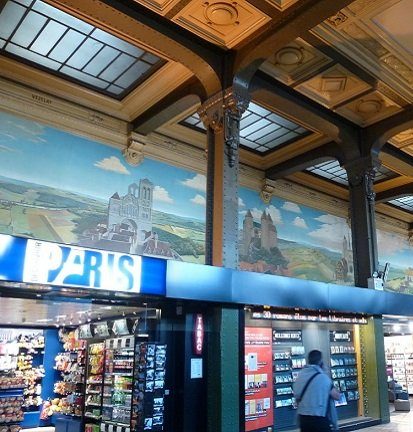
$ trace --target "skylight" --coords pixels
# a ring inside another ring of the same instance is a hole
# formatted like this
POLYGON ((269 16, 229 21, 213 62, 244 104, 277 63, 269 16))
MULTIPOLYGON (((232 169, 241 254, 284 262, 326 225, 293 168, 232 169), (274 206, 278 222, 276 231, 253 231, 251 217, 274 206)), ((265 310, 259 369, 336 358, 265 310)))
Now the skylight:
MULTIPOLYGON (((333 160, 321 163, 307 169, 310 172, 319 176, 340 184, 348 185, 348 179, 346 170, 340 166, 340 163, 336 160, 333 160)), ((381 166, 377 173, 375 177, 374 182, 375 183, 395 177, 396 175, 394 172, 383 166, 381 166)))
MULTIPOLYGON (((310 133, 308 130, 293 122, 288 120, 269 110, 251 101, 248 108, 243 115, 240 124, 240 144, 249 149, 262 153, 274 150, 278 146, 292 142, 310 133)), ((182 121, 181 124, 205 132, 205 128, 197 113, 195 113, 182 121)))
POLYGON ((388 203, 410 212, 413 212, 413 196, 411 195, 395 199, 388 202, 388 203))
POLYGON ((101 92, 118 98, 122 97, 130 91, 162 65, 164 61, 158 57, 50 5, 42 1, 36 0, 9 0, 0 14, 0 52, 5 55, 18 58, 43 69, 65 77, 101 92))

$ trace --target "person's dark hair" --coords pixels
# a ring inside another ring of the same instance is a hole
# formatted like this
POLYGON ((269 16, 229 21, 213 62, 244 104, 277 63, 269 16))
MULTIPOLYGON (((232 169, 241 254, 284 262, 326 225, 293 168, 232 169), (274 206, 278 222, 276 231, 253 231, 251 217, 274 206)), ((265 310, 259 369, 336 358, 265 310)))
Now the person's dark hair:
POLYGON ((308 363, 312 365, 320 365, 322 362, 322 355, 321 351, 317 350, 313 350, 309 352, 308 357, 308 363))

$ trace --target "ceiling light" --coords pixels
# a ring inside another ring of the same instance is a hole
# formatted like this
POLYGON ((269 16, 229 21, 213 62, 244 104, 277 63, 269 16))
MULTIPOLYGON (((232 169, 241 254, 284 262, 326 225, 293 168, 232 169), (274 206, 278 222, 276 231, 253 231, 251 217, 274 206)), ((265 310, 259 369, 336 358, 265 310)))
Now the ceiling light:
POLYGON ((409 329, 412 333, 413 331, 413 321, 410 321, 408 325, 409 325, 409 329))
POLYGON ((393 327, 393 331, 397 333, 398 332, 400 332, 401 328, 400 324, 394 324, 393 327))

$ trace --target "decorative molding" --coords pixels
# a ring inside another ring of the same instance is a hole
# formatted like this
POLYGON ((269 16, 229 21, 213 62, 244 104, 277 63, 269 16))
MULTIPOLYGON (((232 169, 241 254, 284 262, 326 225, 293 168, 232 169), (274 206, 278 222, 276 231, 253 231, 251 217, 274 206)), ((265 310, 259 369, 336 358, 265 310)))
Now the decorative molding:
POLYGON ((133 0, 137 3, 141 4, 157 13, 158 13, 163 16, 165 16, 172 8, 178 4, 179 4, 180 0, 146 0, 133 0))
POLYGON ((268 180, 270 179, 265 178, 262 185, 261 189, 260 196, 262 200, 265 204, 269 204, 273 195, 273 192, 275 188, 274 181, 268 180))
POLYGON ((259 68, 269 75, 289 85, 303 80, 307 77, 312 76, 319 70, 332 61, 332 60, 310 45, 301 39, 297 39, 274 53, 274 54, 259 68))
POLYGON ((144 158, 144 149, 146 144, 139 141, 133 138, 129 138, 129 142, 126 148, 121 151, 127 163, 132 166, 138 166, 143 162, 144 158))
POLYGON ((358 95, 368 90, 372 87, 363 81, 339 64, 336 64, 329 69, 305 82, 296 87, 299 91, 327 107, 331 108, 358 95))
POLYGON ((377 91, 374 91, 359 98, 355 99, 348 103, 337 108, 337 112, 363 127, 370 125, 392 115, 401 110, 401 107, 391 100, 377 91))
POLYGON ((265 24, 270 21, 271 18, 245 0, 231 1, 226 0, 216 1, 193 0, 172 18, 174 22, 205 39, 215 44, 229 48, 233 47, 246 38, 265 24))
POLYGON ((92 139, 117 147, 124 147, 127 143, 127 134, 128 126, 127 122, 120 120, 97 111, 93 111, 82 106, 66 101, 43 92, 25 87, 0 78, 0 108, 17 115, 21 116, 72 132, 88 136, 92 139))
POLYGON ((386 95, 400 105, 413 102, 413 95, 411 91, 413 80, 413 67, 410 53, 397 31, 397 16, 401 13, 400 0, 378 0, 373 2, 368 0, 360 0, 352 3, 340 12, 349 18, 337 27, 328 20, 311 30, 312 33, 365 69, 392 90, 396 96, 395 98, 387 92, 383 90, 386 95), (404 99, 405 103, 400 102, 404 99))
POLYGON ((341 11, 339 11, 339 12, 329 18, 328 19, 327 21, 331 24, 336 27, 338 27, 348 20, 348 16, 346 15, 341 11))
POLYGON ((297 2, 299 0, 266 0, 267 2, 281 11, 284 11, 291 6, 297 2))
POLYGON ((192 72, 181 64, 171 61, 167 63, 129 94, 121 101, 105 96, 63 79, 5 57, 0 57, 0 68, 3 77, 15 81, 19 81, 22 85, 26 85, 46 94, 52 87, 54 96, 76 104, 86 106, 93 110, 103 112, 108 115, 125 121, 132 120, 142 113, 192 76, 192 72))

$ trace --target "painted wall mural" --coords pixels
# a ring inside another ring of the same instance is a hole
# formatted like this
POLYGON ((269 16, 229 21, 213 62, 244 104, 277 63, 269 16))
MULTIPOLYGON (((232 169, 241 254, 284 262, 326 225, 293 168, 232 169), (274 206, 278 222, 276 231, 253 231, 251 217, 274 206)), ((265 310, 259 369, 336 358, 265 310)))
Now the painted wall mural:
POLYGON ((406 236, 401 235, 380 230, 377 230, 377 235, 379 259, 380 265, 384 266, 386 262, 390 262, 390 269, 387 282, 385 286, 387 290, 409 294, 413 294, 413 245, 406 236))
POLYGON ((351 233, 345 219, 285 200, 273 197, 269 205, 265 205, 257 192, 247 189, 241 188, 239 192, 239 233, 240 267, 246 270, 289 276, 299 278, 350 285, 354 284, 353 255, 351 245, 351 233))
MULTIPOLYGON (((205 176, 145 158, 141 165, 133 168, 125 163, 119 150, 63 131, 5 113, 0 113, 0 232, 58 242, 202 263, 205 257, 205 205, 206 181, 205 176)), ((350 230, 345 219, 321 212, 289 201, 274 197, 269 205, 264 204, 256 191, 239 188, 239 244, 241 269, 341 284, 354 284, 350 230)), ((378 241, 381 264, 392 263, 386 289, 413 294, 413 247, 407 239, 397 234, 378 231, 378 241)))
MULTIPOLYGON (((354 285, 353 255, 351 241, 351 231, 345 219, 278 198, 273 197, 269 205, 265 205, 256 191, 240 188, 239 233, 240 267, 247 270, 348 285, 354 285)), ((379 270, 383 270, 386 261, 391 264, 385 289, 402 293, 413 294, 413 242, 399 234, 377 230, 379 261, 379 270)))
POLYGON ((31 237, 39 239, 146 255, 203 263, 205 251, 205 180, 204 176, 145 158, 142 164, 137 167, 131 167, 125 163, 119 150, 104 145, 63 131, 5 113, 0 113, 0 232, 31 237))

